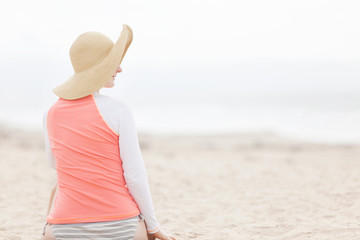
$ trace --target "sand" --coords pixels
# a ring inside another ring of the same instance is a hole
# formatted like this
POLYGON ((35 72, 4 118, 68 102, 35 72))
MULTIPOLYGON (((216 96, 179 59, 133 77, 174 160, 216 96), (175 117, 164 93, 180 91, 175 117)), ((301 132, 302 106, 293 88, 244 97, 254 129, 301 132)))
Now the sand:
MULTIPOLYGON (((139 133, 140 145, 147 170, 157 216, 164 230, 180 239, 289 239, 293 240, 315 239, 360 240, 360 145, 339 144, 335 145, 309 143, 288 139, 267 133, 197 136, 153 136, 139 133)), ((41 239, 42 228, 45 222, 47 205, 51 188, 56 180, 56 173, 48 164, 44 148, 42 132, 13 130, 0 128, 0 239, 8 240, 13 239, 41 239)))

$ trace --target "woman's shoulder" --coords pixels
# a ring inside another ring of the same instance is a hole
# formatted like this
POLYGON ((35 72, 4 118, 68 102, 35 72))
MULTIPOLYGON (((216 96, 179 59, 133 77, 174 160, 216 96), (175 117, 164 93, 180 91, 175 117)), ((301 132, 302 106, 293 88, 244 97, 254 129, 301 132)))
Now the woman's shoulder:
POLYGON ((101 94, 98 93, 93 95, 95 99, 97 104, 101 104, 102 106, 106 106, 106 108, 109 108, 115 111, 131 111, 131 109, 129 105, 125 100, 102 94, 101 94))
POLYGON ((132 119, 132 113, 131 109, 128 104, 124 100, 112 97, 107 95, 101 94, 94 94, 94 100, 100 113, 109 126, 111 128, 115 131, 113 132, 119 133, 120 129, 120 122, 129 121, 132 119))

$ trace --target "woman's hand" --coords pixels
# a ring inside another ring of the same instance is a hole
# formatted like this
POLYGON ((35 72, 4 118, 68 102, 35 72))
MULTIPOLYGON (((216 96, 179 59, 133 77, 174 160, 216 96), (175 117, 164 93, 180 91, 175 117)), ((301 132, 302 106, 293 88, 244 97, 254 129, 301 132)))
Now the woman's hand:
POLYGON ((159 231, 153 234, 148 234, 148 240, 155 240, 157 237, 157 239, 166 240, 177 240, 174 237, 168 234, 162 230, 160 229, 159 231))

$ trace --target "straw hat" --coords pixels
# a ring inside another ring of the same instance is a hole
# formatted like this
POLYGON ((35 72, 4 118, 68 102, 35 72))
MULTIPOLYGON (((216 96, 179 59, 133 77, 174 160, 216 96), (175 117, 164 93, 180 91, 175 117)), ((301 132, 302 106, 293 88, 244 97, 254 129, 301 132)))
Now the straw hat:
POLYGON ((121 63, 126 52, 132 41, 133 36, 131 28, 128 25, 124 24, 121 34, 115 44, 104 34, 97 32, 86 32, 78 36, 72 45, 69 51, 72 65, 75 73, 66 81, 52 90, 58 97, 71 100, 81 98, 89 95, 104 87, 114 74, 117 68, 121 63))

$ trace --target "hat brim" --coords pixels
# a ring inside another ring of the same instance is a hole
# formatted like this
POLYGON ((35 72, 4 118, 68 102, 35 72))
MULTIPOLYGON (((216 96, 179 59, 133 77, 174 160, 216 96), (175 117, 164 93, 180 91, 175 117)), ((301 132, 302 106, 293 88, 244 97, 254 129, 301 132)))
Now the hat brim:
POLYGON ((92 67, 81 72, 76 73, 73 75, 66 81, 52 90, 59 97, 65 99, 71 100, 81 98, 89 95, 97 91, 101 88, 104 87, 114 74, 117 67, 121 64, 124 57, 131 43, 133 38, 133 34, 131 29, 127 24, 123 24, 122 32, 107 56, 98 64, 92 67))

